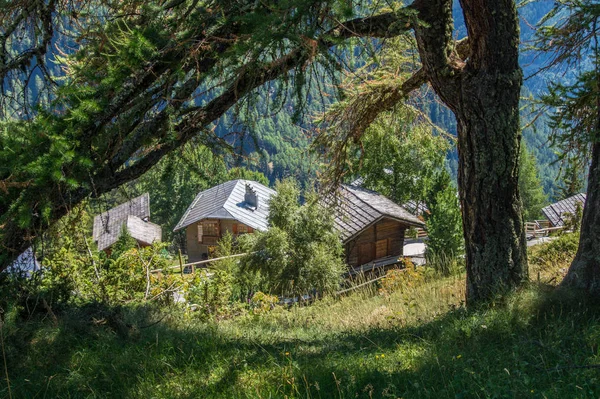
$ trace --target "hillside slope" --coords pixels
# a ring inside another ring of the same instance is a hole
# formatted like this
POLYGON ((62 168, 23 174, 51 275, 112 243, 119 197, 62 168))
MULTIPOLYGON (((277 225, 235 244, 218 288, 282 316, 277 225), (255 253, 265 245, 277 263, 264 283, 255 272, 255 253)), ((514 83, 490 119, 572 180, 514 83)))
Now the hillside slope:
MULTIPOLYGON (((600 363, 600 304, 568 292, 557 292, 547 281, 556 284, 569 257, 547 258, 557 247, 546 250, 537 249, 530 255, 536 264, 532 272, 535 282, 513 296, 486 309, 467 311, 461 306, 464 295, 464 276, 421 281, 415 273, 400 290, 386 295, 368 289, 340 299, 327 299, 312 306, 253 313, 241 313, 232 319, 208 322, 200 321, 194 312, 185 312, 180 308, 161 309, 135 308, 105 309, 95 306, 57 310, 52 316, 41 308, 25 322, 19 319, 15 310, 4 315, 3 339, 12 398, 54 397, 59 398, 357 398, 508 398, 521 397, 544 398, 597 398, 600 392, 597 368, 600 363)), ((2 372, 0 396, 9 398, 6 378, 2 372)))

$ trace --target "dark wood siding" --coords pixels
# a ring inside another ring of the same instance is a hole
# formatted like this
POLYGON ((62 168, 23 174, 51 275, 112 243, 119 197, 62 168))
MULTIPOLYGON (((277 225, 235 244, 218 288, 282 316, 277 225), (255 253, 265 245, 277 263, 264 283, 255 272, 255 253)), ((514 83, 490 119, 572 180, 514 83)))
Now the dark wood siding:
POLYGON ((186 248, 189 262, 194 262, 202 260, 205 255, 210 255, 210 248, 218 244, 219 239, 221 238, 226 231, 232 233, 235 237, 240 234, 240 226, 246 226, 248 232, 250 233, 255 230, 250 227, 245 225, 236 220, 226 219, 210 219, 210 222, 217 222, 217 232, 218 236, 213 236, 203 235, 201 242, 198 236, 198 225, 207 220, 203 220, 192 224, 186 228, 186 248))
POLYGON ((392 219, 384 218, 375 224, 367 228, 357 236, 345 244, 346 255, 346 259, 349 266, 360 266, 373 260, 389 256, 401 256, 403 250, 405 230, 410 226, 392 219))

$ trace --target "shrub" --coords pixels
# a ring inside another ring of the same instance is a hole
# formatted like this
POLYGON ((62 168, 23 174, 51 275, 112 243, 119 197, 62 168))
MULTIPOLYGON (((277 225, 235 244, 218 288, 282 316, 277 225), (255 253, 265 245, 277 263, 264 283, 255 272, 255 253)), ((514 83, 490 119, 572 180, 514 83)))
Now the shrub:
POLYGON ((313 292, 330 292, 338 288, 345 267, 342 257, 343 249, 334 225, 332 213, 322 205, 315 193, 307 193, 305 205, 299 206, 300 190, 294 181, 287 180, 276 184, 278 193, 271 198, 269 219, 270 229, 266 232, 260 232, 242 241, 245 251, 253 253, 242 260, 242 265, 245 271, 253 273, 264 290, 271 293, 296 296, 313 292))
POLYGON ((582 203, 578 201, 575 205, 575 209, 573 213, 566 212, 563 216, 565 230, 576 232, 580 232, 581 223, 583 215, 583 207, 582 203))
POLYGON ((258 291, 253 296, 250 301, 250 307, 254 315, 255 314, 260 314, 265 313, 275 308, 275 307, 279 301, 278 297, 266 294, 262 292, 258 291))
POLYGON ((403 291, 408 288, 413 288, 422 285, 425 281, 425 273, 423 268, 418 268, 409 260, 403 260, 404 268, 398 269, 392 269, 387 272, 385 277, 380 280, 380 294, 388 295, 396 291, 403 291))
POLYGON ((192 305, 202 318, 217 317, 225 317, 231 315, 232 304, 231 303, 233 279, 229 273, 223 270, 215 270, 211 272, 207 269, 202 269, 197 272, 186 293, 186 299, 191 307, 192 305))
MULTIPOLYGON (((102 252, 83 253, 63 248, 54 251, 53 255, 44 261, 45 266, 41 284, 41 293, 51 303, 65 303, 70 301, 87 302, 100 302, 110 305, 115 305, 132 302, 155 301, 169 304, 172 300, 172 294, 182 283, 180 277, 173 275, 150 274, 151 270, 168 268, 168 260, 163 256, 165 243, 157 243, 144 248, 129 248, 125 245, 120 245, 108 256, 102 252)), ((127 243, 127 236, 119 242, 123 244, 127 243)))
POLYGON ((538 245, 530 250, 530 261, 542 270, 559 267, 568 267, 577 252, 579 241, 579 232, 564 234, 550 242, 538 245))

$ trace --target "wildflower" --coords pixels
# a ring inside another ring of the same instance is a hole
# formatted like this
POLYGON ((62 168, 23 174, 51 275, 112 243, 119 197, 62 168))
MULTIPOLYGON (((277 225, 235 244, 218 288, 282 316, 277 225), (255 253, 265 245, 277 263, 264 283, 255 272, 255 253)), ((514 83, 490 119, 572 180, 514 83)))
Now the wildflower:
POLYGON ((285 352, 285 356, 289 356, 290 354, 290 352, 285 352))
POLYGON ((459 359, 463 356, 459 354, 459 355, 456 356, 456 359, 459 359))
POLYGON ((386 356, 383 354, 381 354, 381 357, 384 358, 386 356))

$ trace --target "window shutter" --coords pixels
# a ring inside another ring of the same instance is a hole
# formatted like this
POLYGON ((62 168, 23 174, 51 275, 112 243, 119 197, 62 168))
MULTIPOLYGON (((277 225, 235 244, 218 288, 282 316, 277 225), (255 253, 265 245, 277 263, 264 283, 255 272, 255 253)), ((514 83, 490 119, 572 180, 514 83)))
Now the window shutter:
POLYGON ((200 223, 197 225, 198 229, 198 242, 201 243, 202 243, 203 235, 203 228, 202 223, 200 223))
POLYGON ((233 226, 233 234, 236 235, 238 234, 238 227, 237 223, 234 223, 233 226))

